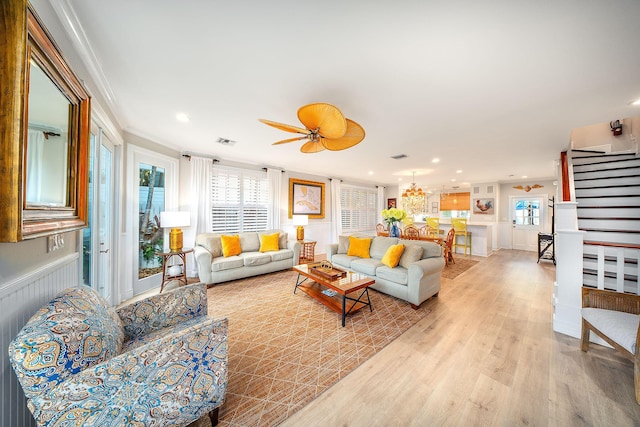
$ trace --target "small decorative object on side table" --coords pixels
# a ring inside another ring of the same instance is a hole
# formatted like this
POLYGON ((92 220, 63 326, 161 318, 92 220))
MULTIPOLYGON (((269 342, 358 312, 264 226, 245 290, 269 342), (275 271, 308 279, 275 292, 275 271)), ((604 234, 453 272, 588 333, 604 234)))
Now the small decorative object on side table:
POLYGON ((299 241, 301 247, 299 263, 302 264, 314 262, 315 256, 315 249, 316 241, 308 240, 299 241))
POLYGON ((165 285, 169 282, 176 280, 181 282, 185 285, 187 284, 186 267, 186 254, 193 252, 193 249, 182 249, 184 250, 173 252, 160 252, 155 255, 163 257, 163 274, 160 292, 161 294, 165 285), (175 255, 180 259, 181 263, 172 265, 168 265, 169 262, 175 255))

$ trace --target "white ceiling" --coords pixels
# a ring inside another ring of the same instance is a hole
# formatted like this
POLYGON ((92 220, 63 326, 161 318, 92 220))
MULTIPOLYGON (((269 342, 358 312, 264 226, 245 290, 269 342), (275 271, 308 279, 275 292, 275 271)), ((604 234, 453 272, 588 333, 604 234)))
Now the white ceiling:
POLYGON ((54 0, 75 12, 98 62, 105 84, 112 92, 111 107, 122 129, 185 152, 201 153, 225 159, 362 182, 409 185, 413 171, 420 186, 432 189, 486 182, 513 182, 526 175, 528 182, 555 177, 554 162, 569 143, 570 129, 636 115, 640 109, 629 104, 640 97, 640 4, 639 0, 589 1, 582 0, 418 1, 377 2, 361 0, 290 1, 54 0), (368 135, 359 145, 344 151, 300 154, 300 142, 274 146, 270 143, 295 136, 257 122, 259 117, 299 126, 296 109, 314 101, 337 105, 345 115, 361 124, 368 135), (185 125, 174 118, 179 111, 188 114, 192 120, 185 125), (216 144, 217 137, 238 141, 233 147, 216 144), (409 157, 399 161, 389 157, 402 153, 409 157))

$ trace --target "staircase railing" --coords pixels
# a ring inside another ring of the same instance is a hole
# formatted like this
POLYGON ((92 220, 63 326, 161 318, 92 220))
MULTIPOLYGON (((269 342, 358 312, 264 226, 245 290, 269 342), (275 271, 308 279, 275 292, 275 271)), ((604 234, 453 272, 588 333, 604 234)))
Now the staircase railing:
MULTIPOLYGON (((599 289, 606 289, 615 291, 640 295, 640 245, 621 244, 605 242, 591 241, 584 241, 584 246, 589 246, 596 247, 596 267, 595 272, 596 280, 593 284, 599 289)), ((588 287, 590 284, 585 283, 588 287)))
POLYGON ((560 162, 560 167, 562 187, 562 201, 565 202, 571 201, 575 201, 575 191, 572 191, 573 187, 573 174, 574 173, 570 172, 571 168, 571 161, 570 157, 566 151, 561 153, 560 162))

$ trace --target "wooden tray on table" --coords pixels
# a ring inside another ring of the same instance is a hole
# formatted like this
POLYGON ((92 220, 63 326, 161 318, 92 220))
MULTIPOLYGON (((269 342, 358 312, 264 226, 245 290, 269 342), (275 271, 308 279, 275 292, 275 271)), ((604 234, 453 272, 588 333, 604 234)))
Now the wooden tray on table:
POLYGON ((331 281, 337 280, 346 276, 347 272, 346 271, 332 266, 330 269, 324 267, 320 264, 315 264, 309 267, 309 272, 314 275, 327 279, 331 281))

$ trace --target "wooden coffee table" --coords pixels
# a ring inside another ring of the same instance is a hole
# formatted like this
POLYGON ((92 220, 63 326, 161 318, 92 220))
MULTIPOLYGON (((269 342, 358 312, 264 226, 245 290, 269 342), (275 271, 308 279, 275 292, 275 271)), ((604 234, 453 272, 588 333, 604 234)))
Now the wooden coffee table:
POLYGON ((342 315, 342 325, 344 328, 346 315, 354 312, 368 305, 372 313, 372 305, 369 296, 368 287, 374 284, 376 280, 358 273, 346 272, 346 276, 336 279, 332 279, 320 276, 314 272, 314 267, 318 266, 318 263, 310 264, 297 265, 293 267, 294 271, 298 272, 294 293, 299 289, 331 309, 342 315), (362 290, 357 298, 347 295, 362 290), (347 301, 353 302, 347 310, 347 301), (366 300, 362 297, 366 296, 366 300))

